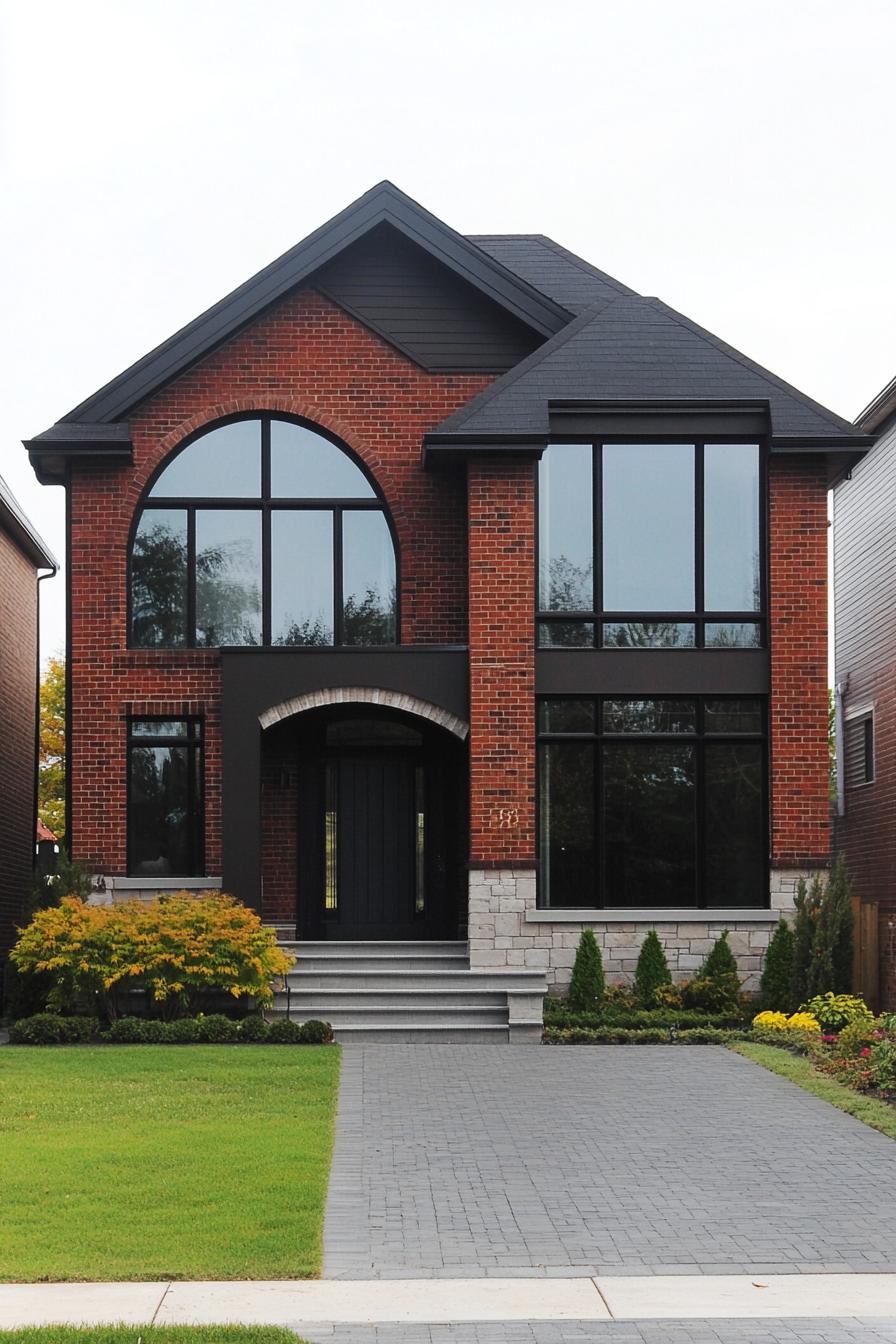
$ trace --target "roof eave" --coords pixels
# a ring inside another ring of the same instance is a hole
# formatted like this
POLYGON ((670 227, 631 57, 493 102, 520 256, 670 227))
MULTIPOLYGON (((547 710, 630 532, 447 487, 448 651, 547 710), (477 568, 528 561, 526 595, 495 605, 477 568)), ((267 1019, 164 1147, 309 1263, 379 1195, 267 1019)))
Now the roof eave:
POLYGON ((868 405, 859 415, 856 422, 862 429, 869 433, 879 432, 890 418, 896 414, 896 377, 894 377, 868 405))
POLYGON ((38 480, 44 484, 66 484, 70 463, 92 468, 124 467, 133 464, 133 448, 129 423, 95 424, 68 421, 59 423, 32 439, 23 441, 38 480))
POLYGON ((58 571, 59 563, 33 527, 4 482, 0 479, 0 525, 12 538, 21 551, 32 561, 36 568, 58 571))

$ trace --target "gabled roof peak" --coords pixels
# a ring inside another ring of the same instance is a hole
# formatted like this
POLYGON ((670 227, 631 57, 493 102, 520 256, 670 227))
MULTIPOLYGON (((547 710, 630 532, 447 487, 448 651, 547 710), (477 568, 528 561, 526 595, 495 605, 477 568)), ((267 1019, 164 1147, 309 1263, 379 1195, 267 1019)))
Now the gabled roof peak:
POLYGON ((64 421, 99 423, 124 420, 135 406, 200 360, 357 240, 381 224, 388 224, 544 338, 564 327, 571 316, 569 310, 438 219, 388 180, 383 180, 296 245, 68 413, 64 421))

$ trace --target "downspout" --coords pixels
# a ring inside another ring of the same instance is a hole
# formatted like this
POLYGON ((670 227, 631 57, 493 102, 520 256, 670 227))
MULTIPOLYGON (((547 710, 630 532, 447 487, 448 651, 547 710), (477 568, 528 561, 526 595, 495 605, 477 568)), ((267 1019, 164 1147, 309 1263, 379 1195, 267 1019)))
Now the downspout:
POLYGON ((849 675, 845 679, 837 683, 835 687, 835 755, 836 777, 836 815, 842 818, 845 814, 845 794, 844 725, 844 702, 849 686, 849 675))
POLYGON ((40 751, 41 717, 40 686, 41 682, 41 659, 40 620, 41 600, 40 583, 46 579, 54 578, 58 572, 58 565, 53 564, 47 573, 38 573, 36 587, 36 681, 35 704, 35 756, 32 829, 32 871, 37 865, 37 845, 36 840, 38 815, 40 751))

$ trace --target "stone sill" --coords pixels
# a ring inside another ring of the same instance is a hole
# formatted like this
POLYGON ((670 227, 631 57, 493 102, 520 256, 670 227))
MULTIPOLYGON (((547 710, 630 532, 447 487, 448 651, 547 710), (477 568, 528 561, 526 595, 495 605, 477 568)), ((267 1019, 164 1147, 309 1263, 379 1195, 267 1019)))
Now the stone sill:
POLYGON ((194 877, 128 877, 104 876, 105 889, 118 891, 181 890, 201 890, 220 889, 222 879, 216 876, 194 877))
POLYGON ((768 909, 743 909, 725 908, 703 909, 688 908, 653 909, 641 908, 635 909, 542 908, 527 911, 524 917, 526 923, 580 923, 585 924, 632 923, 657 924, 680 923, 714 923, 729 924, 751 922, 776 923, 781 916, 779 911, 768 909))

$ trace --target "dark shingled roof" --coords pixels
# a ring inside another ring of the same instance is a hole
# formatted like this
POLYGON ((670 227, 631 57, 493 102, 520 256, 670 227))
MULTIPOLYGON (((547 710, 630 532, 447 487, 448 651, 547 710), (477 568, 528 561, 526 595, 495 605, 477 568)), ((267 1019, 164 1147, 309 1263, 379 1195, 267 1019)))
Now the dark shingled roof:
POLYGON ((511 271, 572 312, 578 313, 600 302, 622 295, 633 295, 637 293, 544 235, 536 234, 515 234, 511 235, 469 235, 469 239, 511 271))
POLYGON ((689 399, 743 400, 761 398, 769 400, 774 438, 821 439, 857 434, 854 426, 823 407, 657 299, 621 295, 587 310, 538 350, 437 427, 432 437, 445 433, 487 437, 493 434, 548 435, 548 400, 641 399, 672 400, 689 399))

